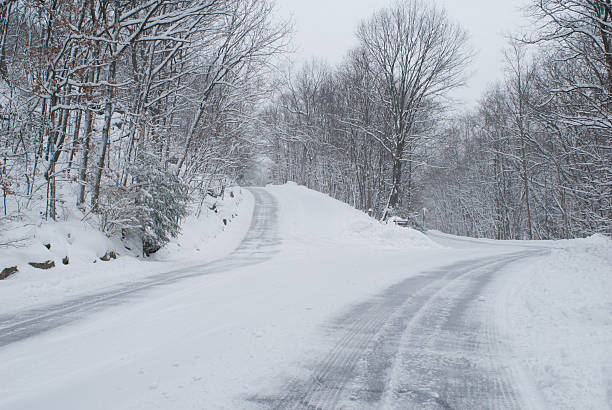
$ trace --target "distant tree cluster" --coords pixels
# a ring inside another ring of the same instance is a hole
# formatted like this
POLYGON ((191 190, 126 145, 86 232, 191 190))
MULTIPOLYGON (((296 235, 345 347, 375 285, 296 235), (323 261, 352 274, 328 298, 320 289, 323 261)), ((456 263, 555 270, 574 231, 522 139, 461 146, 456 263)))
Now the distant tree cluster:
POLYGON ((244 157, 249 154, 246 142, 253 107, 265 91, 263 80, 270 58, 284 48, 287 26, 273 22, 271 2, 262 0, 0 0, 0 184, 5 216, 16 216, 27 207, 41 206, 41 214, 47 219, 57 220, 64 204, 73 203, 86 215, 97 216, 103 230, 110 234, 134 232, 142 237, 145 251, 155 251, 177 232, 180 218, 186 215, 188 198, 206 194, 212 188, 233 182, 241 172, 244 157))
POLYGON ((263 114, 276 157, 275 177, 281 180, 291 180, 328 193, 361 209, 372 209, 382 220, 393 214, 411 213, 417 209, 420 179, 431 128, 440 114, 446 93, 464 82, 463 70, 470 59, 466 33, 450 21, 442 10, 420 1, 405 1, 380 11, 361 23, 357 32, 359 46, 351 51, 343 64, 333 69, 317 63, 306 64, 297 74, 288 73, 277 101, 263 114))
POLYGON ((414 218, 426 207, 429 227, 457 234, 505 239, 567 238, 598 233, 612 235, 612 20, 610 0, 534 0, 530 10, 537 24, 535 35, 511 42, 507 52, 507 68, 504 80, 485 94, 475 112, 449 117, 448 91, 462 84, 470 55, 465 33, 434 6, 418 0, 404 0, 378 12, 358 26, 359 46, 350 52, 344 63, 333 68, 317 63, 308 63, 300 70, 286 75, 276 99, 263 113, 264 131, 273 149, 273 177, 279 181, 292 180, 324 192, 364 210, 371 210, 382 220, 394 214, 414 218))

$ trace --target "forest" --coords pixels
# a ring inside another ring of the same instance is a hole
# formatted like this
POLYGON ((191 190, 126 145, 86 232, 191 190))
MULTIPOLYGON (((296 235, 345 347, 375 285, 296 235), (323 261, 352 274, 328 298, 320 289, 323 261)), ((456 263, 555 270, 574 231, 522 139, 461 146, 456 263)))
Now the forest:
POLYGON ((597 233, 612 236, 612 8, 610 0, 533 0, 528 10, 535 30, 508 39, 505 77, 482 96, 477 108, 466 113, 448 95, 466 82, 472 55, 468 33, 441 9, 424 0, 401 0, 363 20, 356 30, 356 45, 336 67, 316 60, 297 66, 278 63, 291 51, 291 24, 276 17, 273 1, 261 0, 0 0, 0 228, 35 213, 40 221, 56 221, 76 213, 109 236, 140 237, 145 254, 154 253, 180 231, 181 220, 190 212, 199 213, 206 195, 218 195, 229 185, 248 182, 246 176, 262 163, 268 164, 263 182, 297 182, 348 203, 383 221, 393 217, 407 218, 416 226, 455 234, 498 239, 551 239, 581 237, 597 233))
POLYGON ((533 22, 534 32, 511 37, 506 48, 506 68, 503 80, 490 86, 475 109, 465 113, 449 96, 449 92, 464 84, 472 54, 467 33, 442 10, 427 2, 413 1, 398 2, 363 21, 357 29, 358 46, 349 51, 343 63, 334 67, 314 61, 283 75, 282 90, 264 111, 265 133, 274 154, 273 177, 279 182, 291 180, 326 193, 385 220, 392 215, 410 219, 414 225, 460 235, 501 239, 557 239, 612 233, 612 21, 610 0, 534 0, 526 11, 533 22))
POLYGON ((3 202, 1 225, 19 218, 29 209, 38 207, 43 220, 65 219, 75 208, 108 236, 141 237, 145 253, 153 253, 179 232, 181 219, 208 195, 214 195, 239 178, 251 150, 251 121, 256 105, 267 91, 264 81, 269 72, 270 59, 285 49, 289 26, 273 19, 273 5, 265 0, 48 0, 1 0, 0 5, 0 186, 3 202))

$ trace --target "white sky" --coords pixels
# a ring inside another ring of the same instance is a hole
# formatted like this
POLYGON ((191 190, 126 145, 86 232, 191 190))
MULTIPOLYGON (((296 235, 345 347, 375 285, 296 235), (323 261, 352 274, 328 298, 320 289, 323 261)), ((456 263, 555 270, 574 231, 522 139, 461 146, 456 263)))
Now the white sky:
MULTIPOLYGON (((510 33, 516 33, 525 28, 528 22, 520 8, 526 4, 529 0, 428 0, 434 1, 446 8, 450 19, 461 24, 470 34, 470 43, 476 54, 472 65, 469 70, 472 75, 466 87, 453 93, 453 97, 459 99, 469 106, 475 104, 489 84, 501 78, 503 74, 503 49, 506 44, 505 36, 510 33)), ((292 17, 295 27, 295 44, 297 48, 294 60, 299 62, 313 58, 318 58, 333 64, 341 62, 347 51, 356 45, 355 31, 360 21, 368 17, 376 10, 390 4, 392 0, 275 0, 280 15, 284 17, 292 17)))

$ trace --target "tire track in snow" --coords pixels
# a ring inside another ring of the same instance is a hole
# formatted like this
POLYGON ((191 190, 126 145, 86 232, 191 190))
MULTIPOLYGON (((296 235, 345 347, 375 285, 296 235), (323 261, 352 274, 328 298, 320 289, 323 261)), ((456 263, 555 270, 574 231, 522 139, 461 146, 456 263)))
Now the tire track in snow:
POLYGON ((221 273, 266 261, 278 252, 280 243, 278 232, 278 205, 276 199, 263 188, 248 188, 255 200, 251 224, 247 233, 239 245, 230 255, 210 263, 157 274, 137 282, 131 282, 105 291, 79 297, 60 303, 19 312, 15 314, 0 316, 0 347, 23 340, 82 318, 90 314, 121 303, 125 303, 142 296, 144 292, 153 288, 173 284, 185 279, 206 275, 221 273))
POLYGON ((506 371, 498 362, 498 355, 489 326, 475 310, 480 302, 479 297, 491 276, 507 265, 530 254, 530 252, 502 258, 495 263, 480 267, 457 279, 454 284, 441 290, 412 322, 402 341, 390 378, 390 382, 383 400, 384 407, 410 409, 511 409, 520 407, 518 396, 506 371))
POLYGON ((462 318, 491 275, 505 265, 529 255, 529 251, 464 262, 404 280, 369 300, 356 306, 329 325, 331 333, 337 335, 337 342, 326 356, 316 364, 309 380, 292 380, 281 390, 285 393, 274 397, 255 396, 248 399, 267 408, 290 409, 381 408, 473 408, 454 405, 456 395, 465 395, 479 401, 478 384, 486 386, 485 390, 502 392, 491 400, 511 403, 515 395, 506 381, 492 372, 479 375, 480 368, 472 372, 467 371, 472 364, 465 360, 439 362, 434 360, 438 350, 458 349, 473 352, 481 352, 483 348, 478 339, 478 332, 472 331, 464 333, 462 318), (454 376, 470 375, 459 391, 448 386, 453 384, 439 369, 439 363, 448 363, 454 376), (406 376, 402 371, 406 366, 415 368, 406 376), (483 380, 493 380, 483 385, 483 380))

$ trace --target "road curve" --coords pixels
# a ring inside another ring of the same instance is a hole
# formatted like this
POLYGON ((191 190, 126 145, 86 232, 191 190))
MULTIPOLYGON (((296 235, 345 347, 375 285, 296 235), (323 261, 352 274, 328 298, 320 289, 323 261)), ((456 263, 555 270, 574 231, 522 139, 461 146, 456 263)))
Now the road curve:
POLYGON ((521 407, 520 400, 496 358, 494 335, 472 310, 479 302, 479 296, 494 274, 508 264, 546 251, 521 251, 510 254, 459 263, 404 280, 372 298, 355 306, 330 324, 330 334, 333 339, 332 348, 325 357, 304 366, 312 371, 308 380, 288 380, 277 395, 272 397, 253 396, 248 401, 264 408, 285 409, 512 409, 521 407))
POLYGON ((266 261, 278 252, 280 241, 278 233, 278 206, 275 198, 263 188, 248 188, 255 200, 251 224, 247 233, 238 247, 228 256, 210 263, 152 275, 140 281, 120 285, 109 290, 78 297, 56 304, 23 311, 9 315, 0 315, 0 347, 26 339, 74 321, 85 318, 90 314, 121 303, 125 303, 153 288, 171 284, 193 277, 220 273, 266 261))

